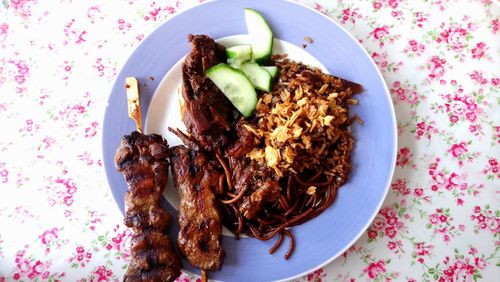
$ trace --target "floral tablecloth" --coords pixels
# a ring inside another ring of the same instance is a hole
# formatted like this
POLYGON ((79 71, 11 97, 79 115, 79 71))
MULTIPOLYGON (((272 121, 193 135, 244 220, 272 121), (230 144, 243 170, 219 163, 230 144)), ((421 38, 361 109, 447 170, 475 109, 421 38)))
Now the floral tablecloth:
MULTIPOLYGON (((494 0, 470 1, 433 0, 415 1, 387 0, 325 1, 299 1, 326 14, 353 34, 368 51, 382 72, 389 88, 396 111, 399 139, 396 169, 388 196, 371 226, 347 252, 330 264, 303 277, 298 281, 434 281, 500 281, 500 176, 499 167, 500 150, 500 3, 494 0)), ((0 281, 28 280, 41 281, 90 281, 121 280, 129 259, 128 245, 130 233, 122 223, 122 216, 110 193, 102 167, 101 144, 102 120, 111 86, 119 70, 136 46, 159 25, 174 15, 201 2, 189 0, 143 1, 1 0, 0 8, 0 281)), ((179 281, 195 281, 200 279, 190 274, 183 274, 179 281)))

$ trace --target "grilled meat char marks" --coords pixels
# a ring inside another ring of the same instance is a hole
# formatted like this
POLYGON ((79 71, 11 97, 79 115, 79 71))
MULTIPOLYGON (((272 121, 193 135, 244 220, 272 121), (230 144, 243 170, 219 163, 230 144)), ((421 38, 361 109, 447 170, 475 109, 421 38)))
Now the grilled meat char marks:
POLYGON ((178 246, 181 252, 193 266, 197 267, 204 270, 219 270, 222 265, 224 254, 221 241, 222 237, 222 229, 220 213, 217 207, 217 201, 213 191, 216 191, 221 174, 202 152, 198 152, 187 148, 183 146, 176 146, 171 149, 171 161, 174 184, 180 197, 180 203, 178 213, 178 221, 180 229, 178 237, 178 246))
POLYGON ((232 179, 237 194, 241 193, 245 193, 242 199, 238 204, 240 213, 246 218, 250 220, 254 219, 265 206, 266 204, 275 202, 280 198, 281 188, 279 184, 279 178, 274 171, 267 167, 260 165, 254 161, 244 158, 239 158, 229 157, 231 168, 232 166, 232 179))
POLYGON ((160 135, 144 135, 138 132, 133 132, 129 135, 124 136, 115 155, 115 163, 117 170, 123 174, 128 185, 128 190, 125 195, 126 212, 125 217, 125 224, 132 229, 134 233, 131 243, 131 262, 124 277, 124 281, 174 281, 180 274, 181 262, 166 234, 167 228, 171 220, 171 216, 159 206, 163 190, 167 182, 169 165, 167 159, 169 151, 167 142, 160 135))
POLYGON ((218 148, 224 148, 230 140, 230 135, 231 125, 233 121, 233 107, 231 103, 217 87, 205 74, 208 68, 222 62, 226 62, 226 58, 225 48, 206 35, 189 35, 188 39, 192 46, 191 52, 187 55, 182 68, 182 96, 184 100, 184 109, 182 119, 190 134, 201 146, 205 150, 211 152, 218 148))

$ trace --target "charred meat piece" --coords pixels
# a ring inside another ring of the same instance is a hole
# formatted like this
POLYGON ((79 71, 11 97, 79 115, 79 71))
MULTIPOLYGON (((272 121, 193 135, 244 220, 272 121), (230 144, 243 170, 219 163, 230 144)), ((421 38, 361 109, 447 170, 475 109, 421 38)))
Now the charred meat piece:
POLYGON ((206 157, 203 153, 191 150, 183 146, 176 146, 171 149, 171 161, 174 184, 180 197, 180 203, 178 213, 178 221, 180 229, 178 237, 178 246, 181 252, 192 265, 203 270, 219 270, 222 265, 224 254, 221 241, 222 233, 222 229, 220 213, 217 206, 217 201, 214 193, 217 188, 221 174, 215 167, 206 157))
POLYGON ((268 180, 260 181, 256 183, 259 185, 249 196, 245 197, 240 206, 239 210, 247 219, 251 219, 255 218, 258 213, 265 205, 265 204, 274 202, 278 200, 280 196, 281 189, 279 185, 276 181, 268 180))
POLYGON ((266 204, 275 202, 280 198, 281 189, 278 176, 273 170, 266 166, 261 165, 254 161, 244 158, 234 158, 230 157, 229 159, 232 170, 232 179, 237 194, 242 193, 246 193, 239 205, 239 212, 245 217, 250 220, 254 219, 257 214, 264 208, 266 204))
POLYGON ((160 207, 160 199, 168 178, 168 144, 160 135, 145 135, 134 131, 130 135, 124 136, 115 155, 115 163, 117 170, 123 174, 128 185, 128 190, 125 195, 126 212, 125 217, 125 224, 133 230, 134 234, 131 244, 132 257, 129 267, 124 277, 124 281, 174 281, 180 274, 181 262, 166 234, 171 217, 167 212, 160 207))
POLYGON ((350 88, 353 94, 357 94, 362 92, 363 88, 360 84, 347 80, 330 75, 321 75, 315 72, 308 70, 304 70, 306 71, 301 72, 298 79, 304 81, 308 81, 309 83, 316 84, 316 89, 320 89, 322 85, 327 82, 325 78, 332 78, 335 80, 334 89, 340 91, 344 89, 350 88))
POLYGON ((237 158, 241 158, 246 156, 246 154, 250 152, 260 142, 253 133, 246 129, 247 123, 244 119, 241 119, 236 122, 235 129, 237 137, 235 141, 229 146, 226 152, 229 157, 237 158))
POLYGON ((189 35, 188 39, 192 46, 192 51, 187 55, 182 68, 182 96, 184 100, 184 109, 182 118, 190 135, 206 150, 211 152, 218 148, 223 148, 229 143, 229 133, 233 119, 233 107, 231 103, 218 88, 205 74, 207 69, 214 65, 222 62, 226 62, 226 57, 225 48, 206 35, 189 35))

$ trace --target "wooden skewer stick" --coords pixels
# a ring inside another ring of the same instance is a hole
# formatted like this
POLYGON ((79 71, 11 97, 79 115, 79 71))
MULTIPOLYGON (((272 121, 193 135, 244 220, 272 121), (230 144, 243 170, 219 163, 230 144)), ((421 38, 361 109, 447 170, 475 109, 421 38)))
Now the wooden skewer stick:
POLYGON ((206 282, 208 281, 207 276, 207 274, 205 270, 201 269, 201 278, 202 282, 206 282))
POLYGON ((137 79, 134 77, 126 77, 125 85, 126 89, 128 109, 128 114, 131 119, 135 121, 138 132, 142 133, 142 121, 140 107, 140 103, 138 85, 137 79))

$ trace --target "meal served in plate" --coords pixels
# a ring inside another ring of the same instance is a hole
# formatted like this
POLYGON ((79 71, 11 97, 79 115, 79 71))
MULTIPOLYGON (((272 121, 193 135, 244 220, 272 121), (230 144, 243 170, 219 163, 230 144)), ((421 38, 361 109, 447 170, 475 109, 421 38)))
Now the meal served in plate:
MULTIPOLYGON (((284 259, 291 257, 295 242, 290 228, 315 217, 332 204, 337 189, 347 181, 351 168, 351 155, 354 139, 348 127, 360 117, 349 117, 349 104, 358 104, 352 95, 363 91, 360 85, 322 72, 318 69, 290 60, 284 55, 271 55, 273 38, 272 31, 259 13, 245 8, 245 17, 252 44, 226 48, 205 35, 189 35, 188 40, 193 47, 183 63, 182 72, 181 118, 187 129, 185 133, 177 129, 171 129, 185 144, 169 148, 163 137, 155 134, 147 135, 137 132, 124 137, 115 157, 116 168, 124 175, 129 187, 125 198, 126 208, 125 223, 134 230, 131 262, 124 281, 172 281, 180 274, 181 262, 165 233, 171 216, 159 207, 159 199, 166 183, 170 163, 174 185, 180 198, 178 217, 180 229, 177 240, 179 250, 189 263, 202 270, 202 279, 206 280, 206 271, 220 270, 223 264, 222 231, 223 224, 238 237, 243 234, 262 240, 278 237, 269 253, 277 251, 286 235, 291 243, 284 259)), ((127 84, 127 92, 134 88, 127 84)))

